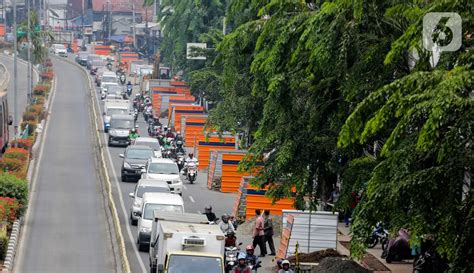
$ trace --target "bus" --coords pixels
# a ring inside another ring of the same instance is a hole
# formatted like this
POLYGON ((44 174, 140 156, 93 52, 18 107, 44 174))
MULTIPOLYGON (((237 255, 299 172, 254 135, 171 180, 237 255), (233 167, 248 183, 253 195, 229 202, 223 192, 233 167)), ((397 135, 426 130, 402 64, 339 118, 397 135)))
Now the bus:
POLYGON ((9 143, 9 125, 12 125, 12 119, 9 113, 7 94, 7 92, 5 91, 0 91, 0 142, 1 152, 3 153, 6 149, 9 143))

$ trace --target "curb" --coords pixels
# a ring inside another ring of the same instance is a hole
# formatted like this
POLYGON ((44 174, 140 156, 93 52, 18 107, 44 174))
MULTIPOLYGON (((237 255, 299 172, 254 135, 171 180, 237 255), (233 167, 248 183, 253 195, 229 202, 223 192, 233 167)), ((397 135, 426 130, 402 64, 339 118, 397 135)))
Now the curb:
POLYGON ((88 84, 89 96, 91 100, 91 108, 92 112, 90 116, 92 119, 92 128, 95 132, 93 141, 96 145, 96 159, 99 166, 97 168, 99 173, 98 177, 101 182, 103 189, 103 193, 106 199, 105 202, 109 209, 105 214, 110 214, 110 220, 108 217, 109 226, 113 227, 115 238, 115 242, 111 242, 114 249, 114 254, 118 249, 118 254, 121 266, 121 268, 117 268, 117 270, 121 269, 122 272, 127 273, 131 272, 129 263, 126 251, 124 237, 123 239, 121 226, 112 192, 112 185, 107 170, 107 165, 104 154, 104 148, 101 143, 97 118, 97 108, 98 106, 94 98, 95 89, 91 80, 86 70, 74 62, 66 58, 61 60, 77 67, 84 73, 88 84))
MULTIPOLYGON (((48 110, 50 109, 52 101, 51 97, 56 90, 56 77, 55 75, 51 83, 52 88, 50 94, 47 99, 44 107, 44 111, 48 113, 45 119, 41 120, 38 127, 42 129, 37 132, 36 140, 32 147, 32 151, 33 156, 28 164, 27 179, 29 188, 28 197, 27 210, 29 206, 31 199, 32 191, 31 191, 35 181, 32 181, 33 176, 37 168, 37 163, 36 158, 38 155, 39 146, 43 139, 43 129, 47 121, 49 114, 48 110)), ((4 267, 1 273, 8 273, 12 272, 15 256, 18 247, 18 243, 21 238, 21 227, 24 222, 24 216, 20 217, 22 218, 16 219, 13 225, 12 232, 9 240, 7 252, 4 263, 4 267)))

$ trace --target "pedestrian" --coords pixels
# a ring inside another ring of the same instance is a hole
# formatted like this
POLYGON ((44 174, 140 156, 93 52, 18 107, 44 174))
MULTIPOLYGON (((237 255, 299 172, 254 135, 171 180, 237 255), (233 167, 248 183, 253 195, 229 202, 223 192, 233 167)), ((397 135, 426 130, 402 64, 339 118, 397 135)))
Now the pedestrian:
POLYGON ((270 211, 265 209, 264 214, 264 241, 265 249, 267 241, 271 252, 270 255, 272 256, 276 256, 275 249, 273 238, 274 232, 272 219, 270 219, 270 211))
POLYGON ((260 256, 258 257, 265 257, 266 253, 266 248, 264 242, 264 219, 262 215, 261 216, 261 212, 260 208, 255 210, 256 214, 255 225, 253 231, 253 242, 252 244, 254 248, 258 245, 260 249, 260 256))
POLYGON ((348 210, 347 208, 344 219, 345 225, 348 228, 351 221, 353 211, 356 207, 359 201, 359 197, 356 192, 352 191, 351 194, 349 204, 348 210))

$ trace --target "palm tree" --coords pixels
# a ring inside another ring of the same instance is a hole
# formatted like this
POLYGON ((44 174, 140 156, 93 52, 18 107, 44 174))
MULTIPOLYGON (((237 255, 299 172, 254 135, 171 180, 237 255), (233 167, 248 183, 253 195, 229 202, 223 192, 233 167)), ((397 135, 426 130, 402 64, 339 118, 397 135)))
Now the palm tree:
POLYGON ((28 20, 24 21, 19 27, 20 36, 19 34, 17 37, 19 43, 28 41, 27 33, 29 32, 30 34, 32 50, 32 63, 37 64, 41 63, 44 61, 48 54, 46 43, 53 40, 53 36, 49 30, 42 30, 39 24, 39 19, 37 11, 31 11, 29 16, 30 20, 29 29, 28 26, 28 20))

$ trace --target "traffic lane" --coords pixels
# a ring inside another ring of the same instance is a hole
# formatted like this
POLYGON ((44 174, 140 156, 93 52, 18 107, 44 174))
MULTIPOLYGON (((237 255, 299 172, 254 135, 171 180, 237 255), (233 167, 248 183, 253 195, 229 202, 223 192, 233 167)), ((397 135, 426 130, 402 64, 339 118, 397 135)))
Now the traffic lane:
MULTIPOLYGON (((17 63, 17 72, 18 76, 17 87, 17 99, 18 113, 20 120, 22 114, 26 108, 28 101, 27 93, 28 83, 26 75, 27 75, 28 67, 26 63, 19 61, 17 63)), ((3 63, 7 69, 9 73, 10 77, 7 93, 9 104, 9 113, 13 118, 14 113, 14 109, 13 105, 14 101, 14 77, 13 79, 14 71, 14 66, 13 57, 8 55, 0 54, 0 63, 3 63)), ((37 75, 33 70, 33 83, 37 82, 37 75)), ((10 139, 13 139, 14 135, 14 130, 10 130, 10 139)))
POLYGON ((21 263, 17 264, 18 272, 116 272, 116 268, 106 216, 102 193, 94 163, 91 125, 89 115, 89 104, 84 77, 78 76, 80 72, 77 68, 61 61, 54 60, 54 64, 57 71, 61 71, 57 78, 57 88, 44 143, 43 157, 39 166, 35 192, 30 209, 30 217, 24 225, 28 226, 29 233, 25 234, 24 250, 20 253, 21 263))

